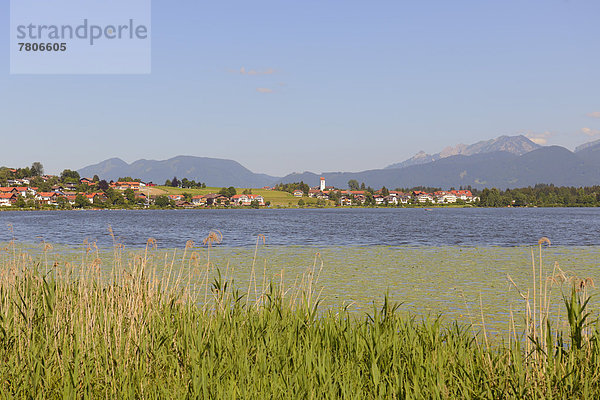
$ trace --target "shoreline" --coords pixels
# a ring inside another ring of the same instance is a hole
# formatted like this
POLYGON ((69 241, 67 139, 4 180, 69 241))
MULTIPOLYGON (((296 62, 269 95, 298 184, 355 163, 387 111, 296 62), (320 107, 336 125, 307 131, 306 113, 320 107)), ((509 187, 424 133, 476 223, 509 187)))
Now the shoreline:
POLYGON ((435 205, 421 206, 415 205, 413 206, 370 206, 366 207, 358 206, 315 207, 299 206, 291 206, 287 207, 283 206, 254 208, 250 207, 198 207, 180 208, 176 207, 170 208, 160 208, 156 207, 148 208, 73 208, 69 209, 49 208, 24 208, 4 207, 0 208, 0 212, 34 212, 39 211, 58 212, 105 211, 182 211, 237 210, 341 210, 352 210, 363 209, 368 210, 379 209, 383 210, 388 209, 421 209, 425 211, 431 211, 437 209, 542 209, 549 208, 553 209, 594 208, 600 208, 600 206, 590 205, 592 206, 580 205, 567 206, 561 205, 553 206, 549 205, 543 206, 507 206, 497 207, 466 205, 435 205))

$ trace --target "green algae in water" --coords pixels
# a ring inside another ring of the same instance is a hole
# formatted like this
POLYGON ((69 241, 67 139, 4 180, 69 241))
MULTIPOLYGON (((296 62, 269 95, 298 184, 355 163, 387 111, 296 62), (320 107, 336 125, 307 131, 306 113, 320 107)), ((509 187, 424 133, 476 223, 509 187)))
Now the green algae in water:
MULTIPOLYGON (((482 312, 487 332, 493 335, 508 333, 512 310, 517 327, 522 329, 526 304, 506 278, 509 274, 522 292, 533 294, 532 282, 531 247, 389 247, 383 246, 351 247, 258 246, 254 270, 259 292, 263 282, 284 280, 287 285, 298 283, 304 273, 314 268, 319 278, 317 288, 322 298, 321 309, 345 307, 355 313, 373 312, 373 307, 380 307, 386 293, 392 302, 401 303, 400 312, 426 316, 442 315, 447 320, 454 320, 480 328, 482 324, 482 312)), ((599 270, 600 246, 581 247, 551 247, 543 249, 544 277, 551 274, 555 263, 570 274, 600 282, 599 270)), ((182 275, 190 278, 188 284, 202 286, 202 274, 208 251, 204 248, 188 248, 186 261, 180 260, 185 250, 161 249, 149 251, 159 277, 165 265, 173 263, 175 275, 183 268, 182 275), (199 267, 192 267, 188 258, 193 254, 199 267)), ((248 288, 255 252, 255 248, 233 248, 216 246, 210 250, 211 263, 235 280, 236 286, 244 292, 248 288)), ((67 262, 75 264, 99 258, 107 276, 115 255, 114 250, 104 249, 89 251, 60 246, 43 253, 41 246, 26 246, 21 249, 40 259, 40 265, 67 262)), ((552 288, 551 315, 553 322, 564 313, 560 286, 552 288)), ((128 269, 127 259, 130 253, 138 254, 144 251, 123 249, 122 267, 128 269)), ((592 311, 598 311, 594 297, 591 304, 592 311)), ((537 269, 538 249, 534 247, 537 269)))

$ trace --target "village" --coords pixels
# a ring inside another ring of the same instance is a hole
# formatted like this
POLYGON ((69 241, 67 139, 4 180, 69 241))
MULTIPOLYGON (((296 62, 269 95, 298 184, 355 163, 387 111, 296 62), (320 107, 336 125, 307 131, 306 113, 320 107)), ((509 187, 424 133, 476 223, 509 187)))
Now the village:
MULTIPOLYGON (((326 200, 330 200, 333 197, 340 200, 338 206, 343 206, 364 205, 370 197, 375 205, 391 205, 395 206, 399 205, 420 204, 453 204, 461 201, 467 203, 471 203, 479 199, 468 190, 460 190, 438 191, 431 193, 416 190, 408 193, 400 191, 381 189, 372 193, 366 190, 340 190, 336 188, 326 186, 325 178, 320 177, 320 186, 311 188, 308 193, 309 197, 326 200)), ((296 190, 292 193, 296 197, 302 197, 306 195, 302 190, 296 190)))
MULTIPOLYGON (((15 179, 9 179, 6 186, 0 187, 0 207, 8 207, 29 208, 33 207, 78 208, 103 207, 125 203, 142 207, 198 208, 203 207, 263 207, 272 205, 261 194, 253 194, 248 189, 239 195, 234 188, 224 188, 217 193, 198 194, 194 195, 188 193, 172 194, 174 193, 156 194, 157 185, 153 183, 146 183, 139 180, 108 182, 97 179, 81 178, 75 181, 62 182, 57 176, 45 175, 38 177, 15 179), (44 190, 32 185, 33 181, 54 183, 44 190), (122 198, 124 203, 115 200, 115 196, 122 198)), ((319 205, 343 207, 373 205, 371 206, 398 206, 416 204, 438 204, 473 203, 479 199, 468 190, 436 191, 432 193, 416 190, 407 193, 383 188, 377 191, 361 190, 342 190, 325 184, 325 179, 321 178, 319 186, 311 187, 307 191, 299 189, 289 190, 292 197, 298 199, 298 205, 304 206, 303 198, 317 199, 319 205)), ((275 191, 277 187, 263 187, 262 191, 275 191)))
MULTIPOLYGON (((70 183, 51 186, 51 191, 39 191, 37 187, 25 186, 29 184, 29 179, 12 180, 8 183, 12 186, 0 187, 0 206, 17 206, 27 199, 43 206, 59 206, 67 204, 73 206, 105 205, 109 199, 104 190, 80 192, 74 190, 85 184, 91 188, 98 187, 99 183, 87 178, 81 178, 78 184, 70 183)), ((184 208, 221 205, 244 206, 251 206, 255 201, 258 206, 264 206, 265 202, 263 197, 259 195, 246 194, 234 195, 230 197, 217 193, 192 196, 187 200, 185 194, 150 195, 148 189, 157 185, 134 181, 119 181, 109 183, 109 188, 122 193, 132 203, 143 206, 155 205, 158 198, 166 198, 169 205, 184 208)), ((50 180, 51 176, 45 176, 41 178, 50 180)))

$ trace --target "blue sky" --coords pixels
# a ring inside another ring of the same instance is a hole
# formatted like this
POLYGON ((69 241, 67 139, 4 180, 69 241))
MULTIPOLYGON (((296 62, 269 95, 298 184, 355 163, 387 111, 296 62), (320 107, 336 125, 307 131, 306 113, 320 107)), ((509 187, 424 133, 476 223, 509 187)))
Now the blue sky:
POLYGON ((165 159, 181 154, 233 159, 254 171, 280 176, 297 171, 354 171, 384 167, 407 158, 418 151, 437 152, 446 146, 477 141, 504 135, 526 134, 542 143, 563 145, 569 148, 600 137, 600 32, 598 28, 599 0, 488 1, 237 1, 215 2, 181 0, 173 2, 153 0, 152 16, 152 71, 151 75, 10 75, 8 41, 9 2, 0 3, 1 26, 8 39, 0 42, 0 130, 2 137, 1 165, 24 166, 40 160, 50 172, 82 167, 115 156, 130 162, 140 158, 165 159))

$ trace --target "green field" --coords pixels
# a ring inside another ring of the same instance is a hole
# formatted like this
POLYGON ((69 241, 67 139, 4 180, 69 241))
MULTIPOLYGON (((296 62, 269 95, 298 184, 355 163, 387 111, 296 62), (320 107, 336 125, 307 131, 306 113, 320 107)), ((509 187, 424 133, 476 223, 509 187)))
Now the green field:
MULTIPOLYGON (((242 194, 244 190, 251 190, 252 194, 261 195, 265 200, 265 202, 269 201, 271 205, 275 207, 280 206, 284 207, 295 206, 298 204, 299 198, 294 197, 292 194, 282 191, 259 189, 243 188, 236 188, 237 194, 242 194)), ((188 193, 194 195, 205 195, 211 193, 217 193, 223 188, 209 187, 202 189, 186 189, 163 186, 157 186, 156 189, 159 189, 167 194, 179 194, 188 193)), ((303 201, 308 205, 312 205, 316 204, 316 199, 306 197, 302 197, 303 201)))

